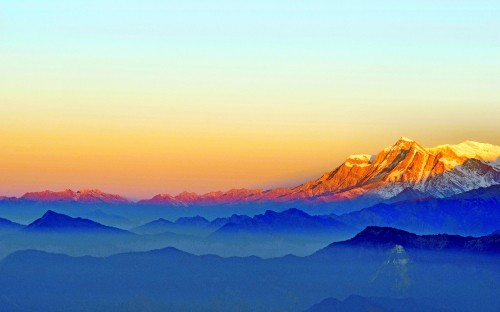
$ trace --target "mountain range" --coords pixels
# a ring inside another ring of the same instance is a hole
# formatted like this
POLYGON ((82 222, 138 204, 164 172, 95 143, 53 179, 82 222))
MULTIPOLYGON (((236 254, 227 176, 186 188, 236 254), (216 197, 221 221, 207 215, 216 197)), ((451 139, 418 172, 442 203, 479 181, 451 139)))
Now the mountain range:
POLYGON ((344 214, 339 217, 341 221, 359 228, 372 225, 395 227, 419 233, 451 233, 465 235, 485 235, 498 230, 500 222, 500 185, 493 185, 488 187, 475 189, 446 198, 421 198, 409 199, 391 203, 381 203, 356 211, 344 214))
POLYGON ((217 237, 221 238, 225 236, 235 237, 235 235, 281 235, 285 234, 294 235, 312 235, 316 236, 321 235, 327 235, 331 239, 335 237, 339 234, 347 233, 351 234, 355 232, 355 228, 343 222, 338 218, 333 215, 310 215, 298 209, 292 208, 281 212, 277 212, 269 210, 262 214, 258 214, 251 218, 242 218, 230 220, 211 235, 211 237, 217 237))
POLYGON ((121 196, 113 194, 109 194, 96 189, 88 189, 77 191, 76 192, 69 189, 59 192, 49 191, 49 190, 38 192, 30 192, 26 193, 19 198, 19 200, 24 200, 40 202, 70 202, 93 203, 129 203, 129 200, 121 196))
POLYGON ((198 195, 191 193, 182 193, 175 197, 167 194, 158 195, 149 200, 144 200, 139 203, 168 204, 184 204, 195 203, 200 204, 257 201, 289 201, 304 200, 325 202, 347 200, 362 197, 376 197, 382 200, 391 198, 404 191, 413 190, 423 196, 446 197, 476 188, 500 183, 500 146, 469 141, 454 145, 442 145, 432 148, 425 148, 415 141, 402 137, 393 145, 384 149, 376 155, 351 155, 339 167, 326 173, 317 179, 291 188, 279 188, 268 190, 231 190, 227 192, 217 192, 198 195))
POLYGON ((180 217, 174 222, 161 218, 152 221, 132 229, 133 232, 140 234, 159 234, 169 232, 180 234, 194 234, 204 236, 209 234, 229 223, 240 223, 253 218, 245 215, 238 215, 234 214, 229 217, 220 217, 210 221, 205 218, 200 216, 188 217, 180 217))
POLYGON ((369 227, 350 240, 331 245, 313 255, 304 257, 288 256, 270 259, 255 257, 223 257, 212 255, 197 256, 171 247, 143 252, 121 253, 105 257, 73 257, 61 254, 32 250, 16 251, 0 261, 0 304, 5 311, 29 311, 33 310, 56 311, 122 310, 177 311, 301 311, 314 307, 311 311, 332 311, 327 307, 361 307, 366 306, 389 311, 498 311, 500 304, 498 293, 499 282, 498 237, 473 238, 442 235, 421 236, 391 228, 369 227), (471 248, 469 243, 493 241, 488 249, 471 248), (360 295, 340 302, 329 298, 349 298, 355 292, 360 295))
POLYGON ((157 234, 167 232, 185 234, 189 233, 210 234, 212 238, 219 237, 240 235, 278 235, 289 234, 298 235, 302 234, 313 235, 324 234, 331 235, 352 235, 356 231, 370 225, 394 227, 425 234, 445 232, 464 235, 486 235, 498 230, 500 222, 500 185, 493 185, 488 187, 475 189, 446 198, 418 197, 422 194, 417 191, 409 191, 405 190, 403 196, 396 196, 389 202, 384 202, 359 210, 339 215, 333 213, 322 215, 312 215, 295 208, 291 208, 281 211, 268 210, 263 213, 250 216, 234 214, 230 217, 218 218, 211 221, 199 216, 193 217, 183 217, 174 222, 161 218, 133 229, 134 232, 142 234, 157 234))
MULTIPOLYGON (((368 226, 392 227, 423 234, 444 233, 466 235, 485 235, 498 232, 500 228, 500 185, 493 185, 488 187, 476 189, 445 198, 426 197, 422 198, 410 198, 413 196, 402 196, 400 201, 380 203, 363 209, 338 215, 334 213, 319 215, 311 214, 296 208, 291 208, 281 211, 268 210, 263 213, 252 215, 233 214, 227 217, 220 217, 210 220, 198 215, 191 217, 181 217, 172 222, 162 217, 130 229, 132 233, 153 235, 169 233, 209 238, 216 241, 219 239, 256 236, 279 237, 303 236, 328 239, 339 239, 347 237, 368 226)), ((110 227, 111 221, 126 219, 117 215, 111 215, 103 213, 87 213, 88 218, 72 217, 48 209, 42 216, 26 226, 0 218, 0 234, 14 232, 24 227, 23 231, 64 231, 102 231, 121 232, 120 228, 110 227), (105 225, 95 222, 94 215, 98 217, 105 225)), ((141 212, 134 209, 120 212, 141 212)), ((80 215, 86 215, 79 208, 80 215)))
MULTIPOLYGON (((233 189, 226 192, 211 192, 201 195, 190 192, 183 192, 175 196, 168 194, 160 194, 148 199, 138 201, 143 205, 162 205, 175 206, 198 205, 212 205, 254 202, 304 202, 321 203, 338 202, 359 199, 369 199, 373 202, 391 201, 393 197, 408 198, 417 198, 430 197, 443 198, 481 187, 500 184, 500 146, 469 141, 454 145, 449 144, 426 148, 411 139, 402 137, 393 145, 385 148, 376 155, 365 154, 349 156, 340 166, 316 179, 291 188, 278 188, 266 190, 256 189, 233 189)), ((47 191, 26 193, 19 198, 3 197, 0 201, 64 202, 130 204, 130 200, 118 195, 108 194, 98 190, 82 190, 76 192, 68 189, 60 192, 47 191)))

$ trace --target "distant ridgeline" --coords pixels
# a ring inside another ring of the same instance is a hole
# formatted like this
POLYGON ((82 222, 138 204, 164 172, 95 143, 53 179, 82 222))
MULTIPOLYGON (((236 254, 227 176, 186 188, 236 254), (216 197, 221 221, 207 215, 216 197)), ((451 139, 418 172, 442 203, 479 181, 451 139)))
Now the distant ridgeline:
MULTIPOLYGON (((108 257, 72 257, 62 254, 31 250, 17 251, 0 261, 0 305, 3 311, 58 311, 62 309, 74 311, 104 310, 193 311, 305 311, 403 311, 498 311, 500 307, 498 292, 500 285, 500 235, 491 235, 477 238, 447 235, 418 235, 392 228, 382 227, 368 227, 351 239, 331 244, 307 257, 286 256, 280 258, 264 259, 253 256, 226 258, 214 255, 197 256, 171 247, 142 252, 116 254, 108 257)), ((49 213, 42 218, 58 228, 64 220, 76 228, 98 228, 85 222, 49 213)), ((107 246, 111 241, 107 238, 111 233, 106 230, 93 239, 94 248, 100 244, 107 246)), ((71 243, 76 249, 86 241, 73 238, 71 243)), ((54 234, 40 234, 36 237, 52 239, 54 234)), ((40 225, 41 221, 30 226, 40 225)))
MULTIPOLYGON (((384 201, 398 201, 402 199, 431 197, 442 198, 451 196, 481 187, 486 187, 500 183, 500 146, 469 141, 454 145, 442 145, 432 148, 425 148, 413 140, 402 137, 394 145, 384 149, 376 155, 350 155, 345 162, 332 171, 326 173, 317 179, 291 188, 279 188, 267 190, 253 189, 233 189, 226 192, 212 192, 201 195, 194 193, 184 192, 175 196, 167 194, 159 194, 150 199, 138 201, 138 205, 186 206, 195 205, 221 205, 249 203, 322 204, 359 201, 364 206, 384 201)), ((78 191, 66 190, 61 192, 44 191, 27 193, 19 198, 11 197, 1 197, 0 202, 41 202, 109 204, 135 204, 121 196, 110 194, 97 190, 84 190, 78 191)))

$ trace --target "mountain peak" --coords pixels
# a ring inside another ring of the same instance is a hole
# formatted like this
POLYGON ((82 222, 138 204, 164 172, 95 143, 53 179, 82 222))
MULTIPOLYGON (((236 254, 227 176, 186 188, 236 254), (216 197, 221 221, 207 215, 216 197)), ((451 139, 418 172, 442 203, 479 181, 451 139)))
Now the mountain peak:
POLYGON ((408 150, 414 147, 416 147, 422 151, 425 151, 425 148, 423 147, 415 141, 406 137, 402 136, 403 137, 400 137, 392 147, 390 150, 408 150))
POLYGON ((399 142, 415 142, 415 141, 404 136, 401 136, 398 141, 399 142))
POLYGON ((74 218, 48 209, 39 219, 37 219, 25 227, 24 230, 32 232, 56 232, 60 231, 81 232, 91 232, 95 231, 120 234, 129 233, 127 231, 103 225, 88 219, 80 218, 81 217, 74 218))
POLYGON ((58 213, 52 210, 48 210, 42 215, 41 219, 48 219, 56 217, 65 216, 67 216, 66 215, 58 213))

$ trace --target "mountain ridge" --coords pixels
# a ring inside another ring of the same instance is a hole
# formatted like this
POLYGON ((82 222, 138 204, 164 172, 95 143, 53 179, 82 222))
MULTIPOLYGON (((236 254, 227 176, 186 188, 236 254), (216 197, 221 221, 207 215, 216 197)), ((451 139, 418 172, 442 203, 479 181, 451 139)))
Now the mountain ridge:
MULTIPOLYGON (((213 202, 228 203, 223 198, 229 194, 239 194, 239 197, 232 197, 232 201, 294 201, 298 200, 326 202, 330 202, 354 199, 368 196, 379 197, 382 201, 393 197, 405 190, 412 190, 426 196, 446 197, 476 188, 500 183, 500 167, 495 163, 500 157, 500 146, 472 141, 468 140, 456 145, 445 144, 430 148, 426 148, 414 141, 402 136, 395 144, 384 149, 376 155, 364 154, 348 156, 342 164, 332 171, 325 173, 319 178, 291 188, 278 188, 267 190, 231 190, 227 192, 215 192, 220 196, 214 197, 214 192, 201 195, 190 194, 190 200, 200 204, 213 202)), ((138 202, 144 204, 170 204, 185 205, 191 201, 184 201, 182 196, 172 196, 164 194, 138 202), (162 202, 161 197, 169 198, 167 202, 162 202)))
POLYGON ((67 190, 57 192, 48 190, 37 192, 28 192, 21 196, 19 199, 42 202, 71 202, 94 203, 129 203, 129 200, 119 195, 105 193, 97 189, 85 189, 77 191, 76 192, 70 189, 65 189, 67 190))
POLYGON ((77 233, 81 232, 90 233, 94 233, 127 234, 131 234, 130 232, 118 228, 107 226, 91 220, 78 217, 75 218, 49 210, 45 214, 23 228, 21 231, 35 233, 47 233, 72 232, 77 233))
POLYGON ((489 235, 477 237, 456 235, 444 234, 419 235, 403 230, 391 227, 369 226, 349 240, 333 243, 313 254, 318 255, 325 254, 334 249, 340 247, 384 248, 391 248, 395 246, 401 246, 406 249, 433 250, 464 251, 496 254, 500 254, 500 237, 496 235, 489 235))
MULTIPOLYGON (((356 200, 365 198, 381 202, 391 199, 405 190, 421 195, 442 198, 447 197, 480 187, 484 187, 500 183, 500 146, 468 140, 455 145, 447 144, 426 148, 415 141, 402 136, 391 146, 385 148, 375 155, 368 154, 350 155, 342 164, 318 178, 290 188, 280 187, 268 190, 256 189, 231 189, 227 191, 217 191, 200 194, 185 191, 175 196, 168 194, 158 194, 149 199, 138 200, 137 204, 148 205, 186 206, 191 205, 212 205, 261 202, 298 202, 324 203, 356 200)), ((29 192, 16 199, 11 197, 0 197, 0 201, 7 202, 22 200, 41 202, 126 204, 133 204, 123 196, 105 193, 99 190, 83 190, 75 192, 68 189, 60 192, 49 191, 29 192)))

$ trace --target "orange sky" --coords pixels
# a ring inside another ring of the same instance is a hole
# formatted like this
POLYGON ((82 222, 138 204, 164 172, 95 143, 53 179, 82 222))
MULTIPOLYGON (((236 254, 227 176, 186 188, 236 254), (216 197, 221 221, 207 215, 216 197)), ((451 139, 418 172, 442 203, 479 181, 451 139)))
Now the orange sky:
POLYGON ((238 2, 212 1, 201 9, 196 1, 162 3, 148 0, 139 2, 57 1, 12 1, 3 5, 0 15, 0 195, 20 195, 27 191, 96 188, 134 198, 150 197, 158 193, 176 193, 186 190, 200 192, 244 187, 248 188, 298 184, 335 168, 350 154, 376 153, 402 136, 410 137, 426 146, 461 142, 468 139, 500 145, 500 45, 498 39, 500 21, 493 13, 499 9, 494 2, 423 1, 419 4, 402 2, 385 7, 368 2, 364 5, 323 1, 305 4, 282 1, 257 1, 243 5, 238 2))
MULTIPOLYGON (((201 192, 243 187, 256 187, 263 188, 281 185, 293 185, 318 176, 324 172, 336 168, 348 154, 374 153, 393 143, 402 135, 408 136, 428 146, 444 143, 457 143, 468 138, 498 144, 497 130, 493 127, 473 130, 441 131, 438 126, 429 127, 429 123, 404 125, 412 119, 401 122, 389 118, 374 120, 363 116, 347 118, 345 123, 329 122, 318 116, 317 123, 303 115, 298 119, 310 121, 288 124, 284 113, 282 118, 277 120, 276 124, 258 125, 256 121, 243 119, 238 123, 206 126, 214 121, 209 119, 205 122, 206 129, 198 125, 192 127, 129 121, 117 123, 53 120, 44 124, 35 120, 16 121, 2 124, 1 187, 5 195, 19 195, 28 190, 99 188, 108 192, 123 194, 133 198, 146 198, 158 193, 177 193, 184 190, 201 192), (250 126, 255 121, 255 127, 250 126)), ((446 129, 453 124, 443 122, 442 127, 446 129)))

